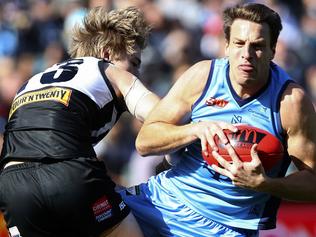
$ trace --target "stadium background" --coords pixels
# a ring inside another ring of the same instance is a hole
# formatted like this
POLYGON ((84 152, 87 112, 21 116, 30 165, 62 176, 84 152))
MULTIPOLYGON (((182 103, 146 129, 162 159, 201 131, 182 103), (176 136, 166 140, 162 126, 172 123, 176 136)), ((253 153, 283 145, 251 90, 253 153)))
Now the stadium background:
MULTIPOLYGON (((109 9, 120 8, 132 5, 140 7, 153 28, 147 49, 142 54, 141 78, 144 83, 162 97, 179 76, 191 65, 199 60, 223 56, 223 42, 221 12, 226 6, 240 2, 258 2, 266 4, 280 13, 283 23, 283 27, 277 47, 277 51, 274 61, 280 65, 299 83, 307 90, 316 105, 316 0, 273 0, 251 1, 223 0, 51 0, 0 0, 0 135, 4 132, 10 104, 18 87, 33 74, 40 71, 53 64, 67 58, 67 47, 72 26, 81 21, 88 9, 94 6, 103 5, 109 9)), ((153 157, 141 158, 135 150, 134 139, 141 124, 126 114, 121 121, 111 132, 96 148, 98 155, 103 158, 108 166, 114 180, 120 184, 129 186, 144 181, 153 174, 155 166, 163 157, 153 157)), ((283 202, 278 217, 278 228, 274 230, 261 232, 260 237, 281 237, 285 236, 306 237, 316 236, 316 204, 299 204, 283 202)), ((0 237, 6 237, 5 223, 0 213, 0 237)), ((290 167, 289 174, 294 169, 290 167)))

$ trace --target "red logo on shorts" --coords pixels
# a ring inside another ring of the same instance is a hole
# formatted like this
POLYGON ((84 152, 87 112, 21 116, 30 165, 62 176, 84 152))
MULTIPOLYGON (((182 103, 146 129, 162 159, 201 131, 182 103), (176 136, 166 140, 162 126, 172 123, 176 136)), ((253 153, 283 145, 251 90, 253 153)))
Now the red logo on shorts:
POLYGON ((214 105, 223 108, 221 107, 225 107, 229 102, 223 99, 217 99, 213 97, 210 97, 210 98, 206 100, 205 104, 208 106, 214 106, 214 105))
POLYGON ((95 217, 98 222, 100 222, 112 216, 112 206, 109 202, 106 196, 103 196, 94 203, 92 207, 93 212, 95 217))

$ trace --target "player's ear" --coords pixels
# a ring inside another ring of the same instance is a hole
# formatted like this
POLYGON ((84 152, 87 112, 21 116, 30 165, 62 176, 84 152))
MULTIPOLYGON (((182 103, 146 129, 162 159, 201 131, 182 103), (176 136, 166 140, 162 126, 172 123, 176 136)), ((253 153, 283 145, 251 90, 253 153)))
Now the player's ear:
POLYGON ((110 54, 108 50, 106 49, 104 49, 102 53, 102 58, 107 59, 105 60, 110 60, 110 54))
POLYGON ((270 60, 274 60, 273 59, 275 55, 276 50, 276 46, 275 46, 273 47, 272 47, 271 51, 270 60))

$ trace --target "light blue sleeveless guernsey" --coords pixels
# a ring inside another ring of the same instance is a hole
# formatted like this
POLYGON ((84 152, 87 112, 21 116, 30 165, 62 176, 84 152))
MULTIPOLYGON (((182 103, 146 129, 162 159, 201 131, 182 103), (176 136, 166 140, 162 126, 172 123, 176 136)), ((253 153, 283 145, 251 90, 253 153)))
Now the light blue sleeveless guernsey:
MULTIPOLYGON (((253 230, 262 229, 270 229, 275 227, 276 215, 280 200, 270 195, 241 188, 234 186, 229 178, 220 175, 214 171, 206 164, 201 155, 201 149, 200 142, 195 142, 187 147, 181 156, 180 162, 170 170, 162 173, 155 177, 150 178, 147 184, 140 186, 142 191, 146 194, 144 199, 137 202, 150 202, 159 209, 160 215, 164 216, 163 212, 168 209, 172 209, 172 204, 165 195, 173 196, 187 207, 206 218, 226 226, 253 230)), ((209 77, 205 88, 201 96, 192 107, 191 119, 193 123, 206 120, 221 121, 232 123, 245 123, 268 131, 276 136, 284 143, 280 121, 279 108, 282 93, 288 84, 292 82, 287 74, 275 64, 271 62, 269 83, 256 94, 250 98, 243 100, 238 97, 231 85, 228 72, 229 66, 227 59, 218 59, 212 61, 209 77)), ((280 177, 284 176, 290 162, 289 156, 285 156, 281 161, 266 174, 272 177, 280 177)), ((126 204, 130 205, 136 217, 144 220, 151 217, 142 217, 141 206, 136 206, 128 200, 126 204)), ((201 234, 194 234, 194 236, 208 236, 201 234)), ((165 222, 170 221, 165 218, 165 222)))

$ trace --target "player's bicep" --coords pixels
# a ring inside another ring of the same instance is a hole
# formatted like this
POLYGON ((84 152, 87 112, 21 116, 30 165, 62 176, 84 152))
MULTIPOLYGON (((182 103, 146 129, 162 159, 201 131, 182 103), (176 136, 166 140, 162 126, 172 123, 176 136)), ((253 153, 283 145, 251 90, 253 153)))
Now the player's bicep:
POLYGON ((316 121, 315 111, 314 111, 306 105, 306 110, 297 125, 297 128, 289 132, 288 143, 288 152, 297 168, 302 169, 309 167, 316 171, 316 125, 315 121, 316 121))
POLYGON ((207 81, 211 63, 211 61, 202 61, 194 65, 183 74, 176 82, 169 91, 167 95, 162 99, 154 109, 148 118, 145 123, 162 122, 178 125, 188 122, 190 117, 191 113, 192 106, 201 95, 207 81))
POLYGON ((191 111, 190 106, 187 101, 184 100, 180 97, 175 96, 171 95, 167 95, 162 99, 152 111, 148 117, 145 121, 145 124, 149 124, 157 122, 162 122, 172 124, 183 124, 188 117, 191 111))
POLYGON ((289 88, 285 91, 285 95, 281 103, 281 120, 284 127, 288 136, 287 142, 288 148, 288 152, 298 169, 302 169, 310 167, 316 171, 316 118, 315 111, 309 99, 306 95, 302 89, 294 86, 289 86, 289 88), (288 111, 291 111, 291 116, 289 116, 288 111))
POLYGON ((315 141, 309 139, 304 135, 297 135, 295 136, 289 137, 288 142, 288 152, 292 160, 296 167, 300 170, 308 168, 308 169, 311 168, 316 171, 316 163, 315 158, 316 150, 315 141))

